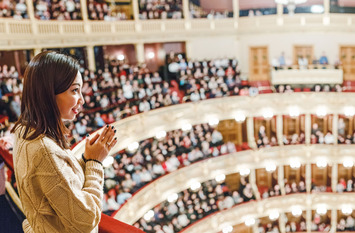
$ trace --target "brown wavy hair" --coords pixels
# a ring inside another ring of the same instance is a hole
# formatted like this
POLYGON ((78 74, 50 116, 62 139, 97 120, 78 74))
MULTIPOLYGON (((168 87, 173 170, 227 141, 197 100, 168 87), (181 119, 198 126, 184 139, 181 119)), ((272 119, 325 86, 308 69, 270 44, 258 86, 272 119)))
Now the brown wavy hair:
POLYGON ((42 135, 44 135, 56 141, 59 146, 64 149, 68 149, 69 145, 65 137, 69 133, 69 129, 65 126, 60 116, 60 112, 56 102, 56 95, 65 92, 71 85, 74 81, 78 73, 80 67, 78 61, 69 56, 51 51, 46 51, 37 55, 31 60, 26 69, 24 75, 24 80, 21 107, 21 114, 19 118, 11 132, 14 133, 19 126, 23 126, 25 130, 23 134, 23 139, 28 140, 32 140, 42 135))

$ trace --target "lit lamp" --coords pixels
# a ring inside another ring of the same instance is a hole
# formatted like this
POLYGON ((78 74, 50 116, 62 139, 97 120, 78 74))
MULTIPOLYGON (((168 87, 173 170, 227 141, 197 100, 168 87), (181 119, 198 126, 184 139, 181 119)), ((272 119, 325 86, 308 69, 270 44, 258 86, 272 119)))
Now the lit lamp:
POLYGON ((293 15, 296 7, 296 5, 301 4, 307 2, 307 0, 275 0, 275 3, 279 4, 286 5, 290 15, 293 15))

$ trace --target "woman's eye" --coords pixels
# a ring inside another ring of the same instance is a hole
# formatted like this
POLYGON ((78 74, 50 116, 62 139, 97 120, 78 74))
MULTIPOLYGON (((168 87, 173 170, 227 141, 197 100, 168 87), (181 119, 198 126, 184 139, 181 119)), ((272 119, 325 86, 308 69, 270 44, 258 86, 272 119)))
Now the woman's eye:
POLYGON ((72 91, 75 93, 76 93, 80 90, 77 88, 72 91))

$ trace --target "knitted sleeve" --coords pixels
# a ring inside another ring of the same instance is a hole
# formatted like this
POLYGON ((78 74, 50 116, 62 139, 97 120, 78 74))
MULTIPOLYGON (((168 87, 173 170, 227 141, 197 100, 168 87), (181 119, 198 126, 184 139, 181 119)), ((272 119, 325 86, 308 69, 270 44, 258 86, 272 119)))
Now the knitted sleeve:
POLYGON ((80 179, 80 175, 73 163, 72 158, 63 151, 49 151, 46 147, 46 154, 42 156, 45 158, 38 164, 36 169, 38 174, 42 173, 42 176, 37 176, 42 190, 50 205, 68 232, 92 232, 99 224, 102 208, 103 188, 103 177, 104 172, 102 167, 99 163, 92 161, 88 161, 85 165, 84 173, 85 177, 84 185, 80 179))

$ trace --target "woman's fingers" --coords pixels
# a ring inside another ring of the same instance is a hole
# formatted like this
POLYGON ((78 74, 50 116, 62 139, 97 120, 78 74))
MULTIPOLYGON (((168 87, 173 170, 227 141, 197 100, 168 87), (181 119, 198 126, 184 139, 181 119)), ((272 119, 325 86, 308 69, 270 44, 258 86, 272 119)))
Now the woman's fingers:
POLYGON ((111 144, 112 142, 112 140, 116 132, 117 131, 113 129, 107 133, 105 139, 104 138, 104 143, 111 144))
POLYGON ((115 131, 114 126, 109 126, 107 129, 105 136, 102 138, 101 142, 107 144, 105 143, 110 143, 110 141, 111 141, 116 130, 115 131))
POLYGON ((105 128, 104 126, 104 128, 100 135, 99 140, 99 141, 103 141, 107 133, 111 127, 108 125, 107 124, 105 128))
POLYGON ((95 141, 99 138, 100 134, 96 134, 93 138, 90 139, 90 144, 91 146, 94 142, 95 144, 95 141))
POLYGON ((109 148, 107 149, 111 150, 111 148, 113 148, 117 142, 117 138, 115 137, 111 142, 109 145, 109 148))

